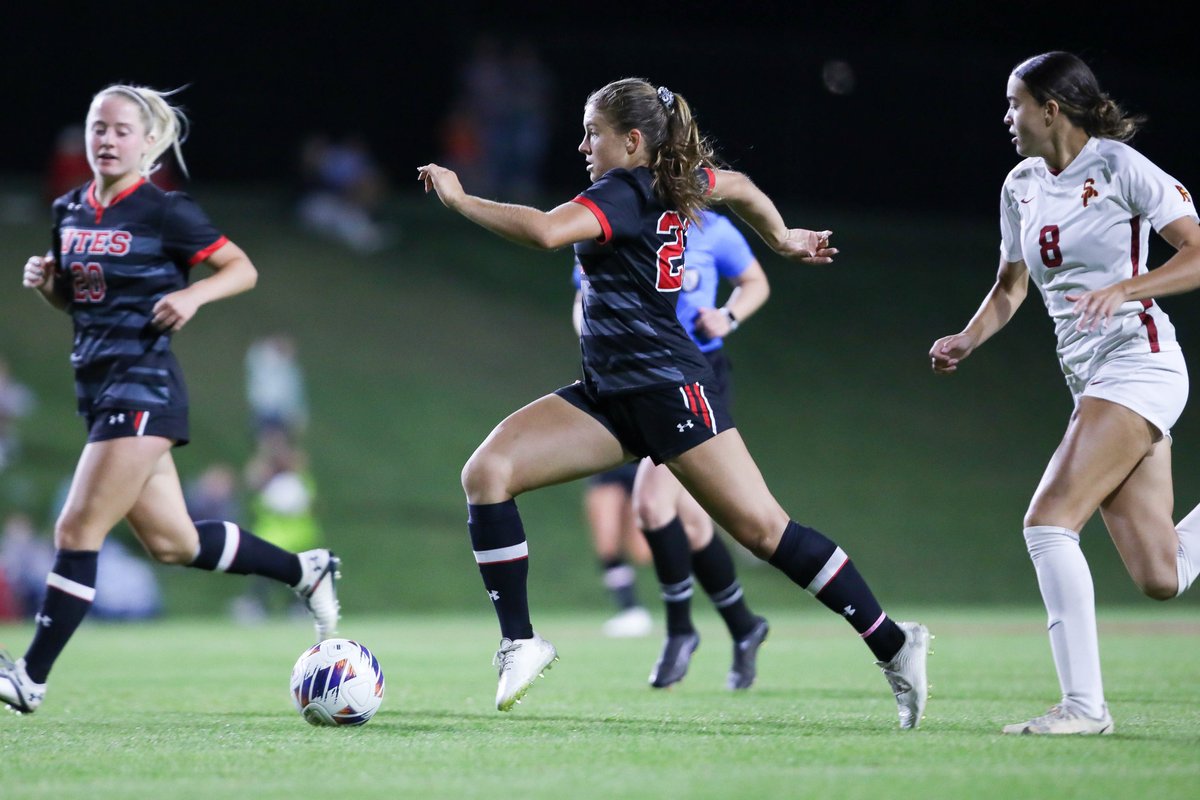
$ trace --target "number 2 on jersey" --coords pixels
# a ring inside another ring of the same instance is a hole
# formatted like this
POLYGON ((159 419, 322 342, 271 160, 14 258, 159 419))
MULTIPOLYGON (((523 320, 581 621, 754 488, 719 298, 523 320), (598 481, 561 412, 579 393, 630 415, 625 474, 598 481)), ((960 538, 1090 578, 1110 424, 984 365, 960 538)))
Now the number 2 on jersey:
POLYGON ((680 291, 684 269, 684 255, 687 221, 674 211, 667 211, 660 216, 656 231, 665 241, 657 250, 657 290, 661 292, 680 291))
POLYGON ((73 278, 74 298, 75 302, 101 302, 106 294, 106 285, 102 266, 96 262, 89 262, 85 264, 78 262, 72 262, 70 267, 73 278))

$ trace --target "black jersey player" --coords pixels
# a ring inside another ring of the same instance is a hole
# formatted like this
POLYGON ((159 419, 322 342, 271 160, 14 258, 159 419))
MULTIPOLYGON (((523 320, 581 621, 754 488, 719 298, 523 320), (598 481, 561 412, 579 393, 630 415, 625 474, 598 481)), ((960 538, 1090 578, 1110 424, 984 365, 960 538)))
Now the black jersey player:
POLYGON ((779 255, 807 263, 828 264, 837 251, 829 246, 829 233, 787 227, 773 202, 742 173, 718 169, 683 97, 639 79, 622 79, 591 93, 584 107, 582 152, 593 184, 580 195, 550 211, 492 202, 465 193, 454 172, 432 163, 419 168, 419 179, 448 207, 498 235, 529 246, 551 249, 573 244, 584 271, 582 332, 583 380, 529 404, 501 422, 471 456, 463 470, 473 551, 501 624, 497 708, 508 711, 558 655, 552 645, 533 631, 527 601, 528 546, 514 498, 523 492, 595 473, 642 455, 668 465, 687 490, 726 531, 849 621, 874 654, 896 695, 901 728, 916 728, 925 709, 928 630, 918 623, 896 623, 884 613, 866 583, 841 548, 820 533, 792 520, 771 494, 724 406, 705 389, 712 376, 708 362, 678 322, 675 305, 684 269, 687 229, 710 201, 728 204, 779 255))
POLYGON ((170 348, 171 339, 204 304, 243 292, 256 284, 257 271, 244 251, 217 231, 197 205, 183 193, 162 191, 147 179, 160 156, 172 148, 178 158, 183 116, 161 93, 145 87, 113 85, 97 93, 89 109, 85 137, 93 180, 58 199, 53 206, 53 251, 27 260, 22 283, 73 318, 75 336, 72 354, 79 414, 86 420, 87 438, 55 529, 56 556, 32 642, 19 661, 0 653, 0 700, 18 712, 31 713, 41 704, 51 667, 86 614, 95 595, 98 550, 112 527, 123 517, 149 554, 161 562, 273 578, 294 587, 314 614, 318 641, 335 632, 339 611, 335 585, 340 560, 325 549, 290 554, 225 520, 190 521, 171 450, 188 442, 188 399, 182 372, 170 348), (202 263, 212 274, 193 282, 190 271, 202 263))

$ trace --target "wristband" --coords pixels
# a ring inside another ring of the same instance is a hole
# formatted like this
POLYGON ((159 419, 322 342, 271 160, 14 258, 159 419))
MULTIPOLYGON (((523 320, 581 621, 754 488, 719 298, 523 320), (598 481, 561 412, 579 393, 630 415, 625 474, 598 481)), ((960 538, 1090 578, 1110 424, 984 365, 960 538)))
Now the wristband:
POLYGON ((730 327, 730 331, 736 331, 739 326, 739 322, 733 312, 727 307, 722 307, 720 310, 722 314, 726 317, 730 327))

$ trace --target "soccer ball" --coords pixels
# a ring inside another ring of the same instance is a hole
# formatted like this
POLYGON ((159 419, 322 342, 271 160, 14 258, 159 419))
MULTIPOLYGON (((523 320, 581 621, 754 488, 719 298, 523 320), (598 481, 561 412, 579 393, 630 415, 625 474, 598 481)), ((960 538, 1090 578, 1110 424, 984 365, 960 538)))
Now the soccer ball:
POLYGON ((291 697, 295 706, 309 724, 318 726, 363 725, 379 710, 384 694, 384 676, 377 659, 366 647, 352 640, 335 638, 322 641, 302 653, 293 667, 290 682, 291 697))

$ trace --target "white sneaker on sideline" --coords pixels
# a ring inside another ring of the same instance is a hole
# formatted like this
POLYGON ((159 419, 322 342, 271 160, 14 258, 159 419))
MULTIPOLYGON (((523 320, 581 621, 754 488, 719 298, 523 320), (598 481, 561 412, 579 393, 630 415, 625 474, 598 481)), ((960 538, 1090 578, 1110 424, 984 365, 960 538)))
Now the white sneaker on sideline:
POLYGON ((498 668, 499 681, 496 697, 496 708, 501 711, 508 711, 521 700, 535 680, 558 659, 557 652, 551 643, 534 633, 533 638, 513 640, 504 638, 492 664, 498 668))
POLYGON ((602 627, 604 635, 611 638, 638 638, 646 636, 652 632, 653 620, 648 610, 640 606, 633 606, 622 611, 605 621, 602 627))
POLYGON ((341 560, 333 553, 326 549, 314 549, 297 554, 303 571, 301 581, 293 588, 295 592, 304 602, 314 619, 317 642, 324 641, 336 633, 340 614, 340 607, 336 592, 336 582, 341 576, 340 570, 341 560))
POLYGON ((19 714, 33 713, 43 701, 47 684, 36 684, 26 674, 24 658, 14 661, 6 653, 0 652, 0 701, 7 705, 11 710, 19 714))
POLYGON ((904 730, 917 728, 923 718, 928 692, 926 665, 930 635, 926 626, 915 622, 897 622, 898 626, 905 632, 906 642, 890 662, 877 662, 892 688, 898 707, 899 727, 904 730))
POLYGON ((1114 733, 1114 722, 1105 704, 1102 718, 1097 719, 1089 717, 1070 707, 1060 703, 1052 707, 1047 713, 1024 722, 1007 725, 1001 730, 1005 734, 1093 735, 1108 735, 1114 733))

